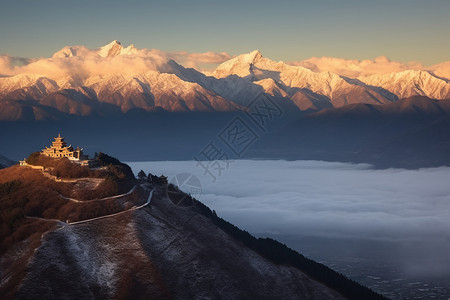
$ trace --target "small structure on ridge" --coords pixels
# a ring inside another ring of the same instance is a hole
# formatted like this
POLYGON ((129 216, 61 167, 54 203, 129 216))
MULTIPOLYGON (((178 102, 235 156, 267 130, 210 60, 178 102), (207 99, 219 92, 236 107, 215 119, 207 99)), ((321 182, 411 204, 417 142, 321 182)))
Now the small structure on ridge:
POLYGON ((58 137, 54 138, 55 141, 53 141, 51 146, 46 148, 42 150, 42 154, 49 157, 56 158, 62 158, 66 157, 70 160, 77 160, 75 161, 83 160, 87 160, 88 156, 83 154, 83 150, 78 147, 75 150, 70 144, 68 147, 63 137, 62 138, 59 133, 58 137))

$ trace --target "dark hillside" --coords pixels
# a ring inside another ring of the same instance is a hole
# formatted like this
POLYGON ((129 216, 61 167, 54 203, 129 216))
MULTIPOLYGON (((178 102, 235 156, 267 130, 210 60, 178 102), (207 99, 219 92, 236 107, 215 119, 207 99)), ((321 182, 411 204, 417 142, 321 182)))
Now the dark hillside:
POLYGON ((290 124, 281 130, 263 137, 248 153, 248 157, 273 158, 299 160, 318 160, 363 163, 368 163, 380 168, 398 167, 403 168, 412 168, 435 167, 445 165, 450 166, 450 104, 450 100, 435 100, 424 97, 412 97, 387 104, 381 105, 355 104, 333 109, 327 109, 307 115, 290 124))

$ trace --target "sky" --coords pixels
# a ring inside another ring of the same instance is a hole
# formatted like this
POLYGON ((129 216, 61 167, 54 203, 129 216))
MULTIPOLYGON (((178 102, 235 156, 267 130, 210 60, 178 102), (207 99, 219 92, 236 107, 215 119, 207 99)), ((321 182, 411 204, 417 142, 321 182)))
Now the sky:
POLYGON ((44 0, 38 1, 16 0, 0 2, 0 54, 24 57, 48 57, 66 45, 83 45, 93 49, 106 44, 113 40, 119 40, 125 45, 134 44, 138 48, 159 49, 164 51, 213 52, 225 52, 236 55, 258 49, 267 57, 288 62, 326 56, 360 60, 386 56, 395 61, 406 62, 416 61, 428 65, 450 60, 450 17, 450 0, 388 0, 366 1, 341 0, 299 1, 278 0, 241 1, 233 0, 226 1, 206 0, 126 1, 44 0))

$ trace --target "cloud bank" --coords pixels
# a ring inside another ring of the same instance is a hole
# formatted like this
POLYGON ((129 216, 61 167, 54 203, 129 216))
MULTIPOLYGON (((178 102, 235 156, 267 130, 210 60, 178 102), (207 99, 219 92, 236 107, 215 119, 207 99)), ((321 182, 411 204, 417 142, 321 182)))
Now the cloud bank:
POLYGON ((376 239, 412 239, 425 236, 439 236, 444 233, 450 237, 450 187, 447 183, 450 176, 450 167, 416 170, 391 169, 385 170, 373 170, 367 165, 359 165, 309 161, 235 161, 213 184, 208 180, 194 162, 167 162, 135 163, 131 164, 135 171, 140 168, 158 174, 167 172, 170 177, 180 172, 191 172, 202 180, 203 188, 201 200, 214 209, 222 216, 255 233, 270 232, 275 233, 341 237, 354 237, 376 239))
POLYGON ((217 53, 216 52, 194 53, 190 53, 181 51, 179 52, 167 52, 168 57, 183 65, 185 67, 190 68, 194 68, 202 71, 207 70, 214 66, 216 66, 234 57, 225 52, 221 52, 217 53))
POLYGON ((317 238, 327 241, 325 250, 321 245, 312 245, 311 253, 321 253, 315 258, 331 257, 343 261, 352 257, 340 257, 339 253, 353 253, 357 257, 365 257, 369 242, 382 250, 373 250, 374 256, 367 260, 368 265, 373 264, 374 258, 385 263, 395 270, 396 266, 406 274, 414 276, 449 276, 450 250, 450 187, 447 182, 450 175, 450 167, 414 170, 395 169, 375 170, 364 164, 352 164, 311 161, 259 161, 239 160, 232 163, 214 183, 197 167, 195 162, 137 162, 129 163, 135 173, 142 169, 157 175, 164 174, 171 178, 179 173, 190 172, 201 180, 203 191, 199 199, 225 219, 257 236, 269 236, 279 239, 302 252, 306 247, 304 238, 317 238), (341 245, 338 253, 334 250, 335 240, 341 245), (361 246, 359 250, 355 248, 357 244, 361 246))
MULTIPOLYGON (((12 76, 22 74, 44 76, 54 80, 63 78, 84 79, 93 76, 106 76, 114 74, 133 75, 149 71, 171 72, 169 61, 173 60, 187 68, 194 68, 208 75, 220 64, 235 57, 225 52, 190 53, 185 51, 163 51, 155 49, 136 49, 133 44, 125 48, 116 40, 107 45, 96 49, 89 49, 84 46, 67 46, 58 51, 51 58, 35 58, 31 59, 15 57, 8 55, 0 55, 0 76, 12 76), (114 55, 108 56, 111 49, 114 55)), ((329 57, 314 57, 302 61, 290 62, 289 65, 305 67, 315 72, 332 72, 342 76, 355 77, 398 72, 409 70, 424 70, 429 71, 442 78, 450 79, 450 62, 445 62, 431 66, 425 66, 417 62, 402 63, 389 60, 387 57, 381 56, 371 60, 353 60, 329 57)))
POLYGON ((416 62, 402 63, 389 60, 386 56, 381 56, 371 60, 352 60, 340 58, 328 57, 313 57, 306 60, 296 62, 292 62, 289 64, 296 66, 301 66, 309 69, 315 72, 332 72, 343 76, 352 77, 364 76, 376 74, 382 74, 405 71, 406 70, 423 70, 428 69, 420 63, 416 62))
POLYGON ((436 76, 443 78, 449 79, 450 81, 450 61, 449 61, 441 63, 437 64, 436 64, 430 67, 429 70, 433 72, 436 76))
POLYGON ((201 70, 205 67, 210 68, 231 58, 232 56, 224 52, 217 53, 213 52, 198 53, 178 52, 167 52, 155 49, 137 49, 132 45, 125 48, 120 45, 113 42, 101 48, 92 50, 82 46, 68 46, 63 48, 57 52, 50 58, 45 58, 29 59, 14 57, 7 55, 0 55, 0 76, 12 76, 22 74, 30 74, 47 77, 56 80, 66 77, 84 79, 93 76, 105 76, 116 74, 133 75, 149 71, 170 72, 169 60, 174 60, 186 67, 190 67, 201 70), (106 49, 106 53, 108 53, 109 48, 118 45, 123 50, 121 55, 106 57, 101 57, 102 49, 106 49))
MULTIPOLYGON (((190 53, 185 51, 163 51, 155 49, 136 49, 133 44, 125 48, 116 40, 107 45, 96 49, 89 49, 84 46, 67 46, 58 51, 51 58, 37 58, 31 59, 15 57, 8 55, 0 55, 0 76, 12 76, 22 74, 45 76, 55 80, 65 77, 83 79, 93 76, 106 76, 114 74, 133 75, 149 71, 170 72, 169 60, 173 60, 187 68, 194 68, 208 75, 220 64, 235 57, 225 52, 190 53), (116 55, 106 57, 112 47, 116 55)), ((450 79, 450 62, 446 62, 427 67, 417 62, 402 63, 389 60, 387 57, 381 56, 373 60, 353 60, 329 57, 313 57, 306 60, 288 63, 292 65, 305 67, 315 72, 332 72, 343 76, 354 77, 397 72, 408 70, 424 70, 429 71, 442 78, 450 79)))

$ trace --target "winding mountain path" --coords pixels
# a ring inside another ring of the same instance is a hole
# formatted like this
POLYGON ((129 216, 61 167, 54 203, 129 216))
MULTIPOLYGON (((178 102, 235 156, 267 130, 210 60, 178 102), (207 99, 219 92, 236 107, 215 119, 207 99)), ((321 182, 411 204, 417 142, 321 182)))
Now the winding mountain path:
MULTIPOLYGON (((26 218, 31 219, 33 219, 45 221, 57 222, 58 225, 61 225, 61 228, 66 226, 69 225, 75 225, 90 222, 97 220, 103 219, 119 215, 132 211, 138 210, 150 204, 153 194, 153 190, 152 188, 148 197, 147 202, 139 206, 135 206, 129 209, 116 213, 93 218, 80 221, 72 222, 64 222, 60 220, 56 219, 49 219, 37 217, 26 216, 26 218)), ((132 192, 133 192, 136 187, 135 185, 132 190, 130 190, 127 194, 128 194, 132 192)), ((125 194, 122 194, 117 196, 122 196, 127 195, 125 194)), ((99 200, 105 200, 106 198, 102 199, 96 199, 99 200)), ((85 201, 76 201, 79 202, 87 202, 85 201)), ((59 230, 60 228, 56 229, 59 230)), ((113 197, 108 197, 111 198, 113 197)), ((93 201, 95 200, 90 200, 93 201)))
POLYGON ((147 199, 146 203, 143 204, 137 207, 136 206, 131 208, 127 210, 112 214, 94 218, 80 221, 65 223, 67 225, 73 225, 85 223, 93 221, 107 218, 123 214, 127 212, 137 210, 142 208, 150 204, 152 196, 153 196, 153 190, 152 190, 149 195, 148 199, 147 199))
POLYGON ((126 193, 114 196, 97 199, 87 200, 79 200, 74 198, 66 197, 60 194, 58 195, 62 198, 73 202, 88 202, 101 201, 115 199, 130 195, 135 190, 137 186, 135 185, 131 190, 126 193))

